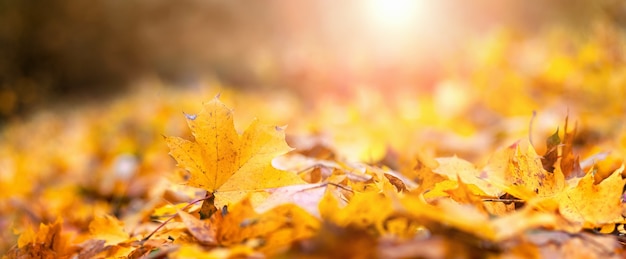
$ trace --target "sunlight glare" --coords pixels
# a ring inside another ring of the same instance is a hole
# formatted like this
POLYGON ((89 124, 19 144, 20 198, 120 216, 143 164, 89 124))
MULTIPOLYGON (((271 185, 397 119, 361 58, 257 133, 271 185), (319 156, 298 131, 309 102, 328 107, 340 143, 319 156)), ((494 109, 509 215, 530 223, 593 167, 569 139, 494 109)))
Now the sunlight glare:
POLYGON ((406 29, 416 22, 421 8, 420 8, 423 3, 419 0, 367 0, 365 3, 365 10, 367 18, 371 25, 383 30, 399 30, 406 29))

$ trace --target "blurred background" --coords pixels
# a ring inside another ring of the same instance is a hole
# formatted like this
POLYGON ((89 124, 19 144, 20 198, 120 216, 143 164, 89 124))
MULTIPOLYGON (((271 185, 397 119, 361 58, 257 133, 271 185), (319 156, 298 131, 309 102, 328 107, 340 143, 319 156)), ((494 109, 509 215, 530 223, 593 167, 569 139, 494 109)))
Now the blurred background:
POLYGON ((176 1, 154 0, 120 1, 97 0, 91 1, 69 0, 32 1, 2 0, 0 4, 0 117, 4 120, 52 104, 69 100, 89 101, 94 99, 109 98, 125 93, 140 79, 154 78, 178 87, 196 87, 207 80, 216 80, 230 87, 249 89, 286 89, 293 92, 306 102, 309 96, 321 93, 342 97, 351 96, 360 88, 372 88, 381 92, 408 88, 430 92, 446 75, 471 72, 463 68, 467 55, 473 55, 472 42, 504 28, 513 42, 519 34, 526 38, 554 27, 571 29, 567 37, 582 37, 607 24, 620 33, 626 23, 626 3, 618 0, 591 1, 577 0, 527 1, 479 0, 408 1, 404 0, 324 1, 252 1, 186 0, 176 1))

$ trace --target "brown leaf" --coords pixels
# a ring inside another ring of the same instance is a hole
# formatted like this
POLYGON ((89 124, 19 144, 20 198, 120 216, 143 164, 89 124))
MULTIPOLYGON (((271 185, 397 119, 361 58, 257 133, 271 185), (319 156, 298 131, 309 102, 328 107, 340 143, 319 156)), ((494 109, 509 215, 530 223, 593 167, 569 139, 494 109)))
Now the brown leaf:
POLYGON ((552 135, 546 139, 546 152, 543 156, 542 164, 544 169, 549 172, 554 172, 555 167, 554 166, 558 158, 558 148, 561 143, 561 140, 559 136, 559 129, 557 128, 556 132, 552 135))
POLYGON ((401 180, 397 177, 387 173, 384 174, 384 175, 389 181, 393 186, 395 186, 397 191, 400 192, 406 192, 407 190, 407 188, 403 181, 401 180))
POLYGON ((216 236, 216 229, 210 225, 208 220, 202 220, 195 217, 188 213, 181 210, 177 212, 182 221, 186 225, 187 229, 192 235, 195 238, 202 244, 207 245, 217 245, 216 236))
POLYGON ((37 232, 30 230, 21 235, 18 241, 18 246, 7 253, 8 258, 66 258, 75 252, 76 248, 71 248, 68 237, 62 230, 63 221, 59 218, 56 222, 49 224, 41 224, 37 232))
POLYGON ((564 132, 564 137, 562 143, 562 152, 560 164, 561 170, 565 177, 565 179, 569 179, 575 177, 582 177, 585 173, 581 170, 573 170, 576 168, 580 168, 580 165, 577 166, 578 160, 573 151, 574 140, 577 130, 577 124, 574 125, 573 131, 569 132, 568 129, 568 117, 566 117, 564 132))

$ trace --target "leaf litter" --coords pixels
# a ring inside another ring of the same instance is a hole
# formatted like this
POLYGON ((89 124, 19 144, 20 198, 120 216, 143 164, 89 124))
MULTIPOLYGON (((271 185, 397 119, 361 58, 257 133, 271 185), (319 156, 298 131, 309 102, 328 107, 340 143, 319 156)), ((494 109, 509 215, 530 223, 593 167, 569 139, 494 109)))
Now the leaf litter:
MULTIPOLYGON (((616 125, 577 107, 567 114, 546 108, 537 115, 555 113, 533 123, 546 145, 532 146, 528 132, 517 133, 519 123, 511 118, 533 107, 533 101, 517 95, 513 105, 493 96, 520 90, 492 91, 488 103, 479 104, 462 119, 450 120, 449 116, 423 116, 414 121, 396 117, 406 111, 397 109, 393 103, 366 114, 351 104, 320 106, 308 116, 280 115, 257 94, 222 89, 222 95, 202 104, 197 93, 169 92, 171 100, 151 100, 142 91, 112 106, 75 113, 60 119, 44 114, 27 122, 11 124, 3 130, 0 164, 6 172, 1 176, 0 224, 10 230, 3 237, 4 258, 169 258, 236 258, 240 257, 313 258, 483 258, 623 258, 625 217, 623 159, 626 136, 616 125), (486 107, 501 112, 494 127, 482 128, 472 113, 486 107), (579 142, 589 130, 612 133, 587 144, 579 142), (240 132, 231 104, 236 102, 248 126, 240 132), (250 118, 269 115, 278 126, 290 121, 290 128, 278 127, 250 118), (117 111, 138 105, 144 108, 129 115, 117 111), (339 121, 337 111, 352 111, 345 121, 339 121), (53 131, 30 135, 39 128, 49 128, 53 131), (56 152, 59 143, 66 143, 64 153, 56 152), (564 124, 550 119, 565 117, 564 124), (180 115, 180 110, 199 112, 180 115), (54 134, 58 142, 48 141, 54 134), (576 120, 571 130, 570 117, 576 120)), ((576 90, 606 98, 605 104, 594 107, 594 113, 610 114, 623 108, 618 87, 609 92, 581 86, 576 90)), ((557 87, 559 72, 547 69, 520 79, 557 87)), ((490 84, 487 77, 498 67, 483 59, 470 80, 490 84)), ((588 59, 573 60, 571 65, 579 69, 584 80, 600 80, 586 70, 588 59)), ((397 106, 407 101, 400 92, 397 106)), ((578 98, 580 108, 591 102, 578 98)), ((426 97, 416 103, 430 105, 426 97)), ((216 91, 212 89, 199 96, 207 96, 216 91)), ((557 98, 545 92, 545 99, 557 98)), ((513 51, 519 47, 510 42, 513 51)))

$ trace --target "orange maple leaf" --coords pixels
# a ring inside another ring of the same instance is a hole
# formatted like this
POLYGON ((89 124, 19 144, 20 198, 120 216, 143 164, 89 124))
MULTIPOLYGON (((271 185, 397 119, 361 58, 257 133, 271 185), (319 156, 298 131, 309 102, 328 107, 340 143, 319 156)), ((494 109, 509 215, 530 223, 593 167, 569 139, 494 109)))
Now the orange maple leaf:
POLYGON ((20 235, 17 246, 6 254, 7 258, 69 258, 70 255, 76 252, 72 245, 70 236, 62 230, 63 221, 60 217, 54 223, 46 224, 41 223, 38 231, 36 232, 29 228, 25 232, 20 235))
POLYGON ((250 192, 283 186, 304 183, 298 176, 292 173, 276 169, 271 166, 271 159, 292 150, 285 142, 285 134, 283 128, 259 124, 256 119, 240 136, 235 129, 232 110, 228 108, 216 97, 209 102, 205 103, 201 112, 196 115, 186 115, 189 126, 195 139, 191 141, 177 137, 165 137, 170 150, 170 154, 177 160, 179 166, 187 170, 190 174, 188 185, 205 189, 211 193, 215 193, 215 204, 219 207, 224 204, 233 203, 240 200, 250 192))

